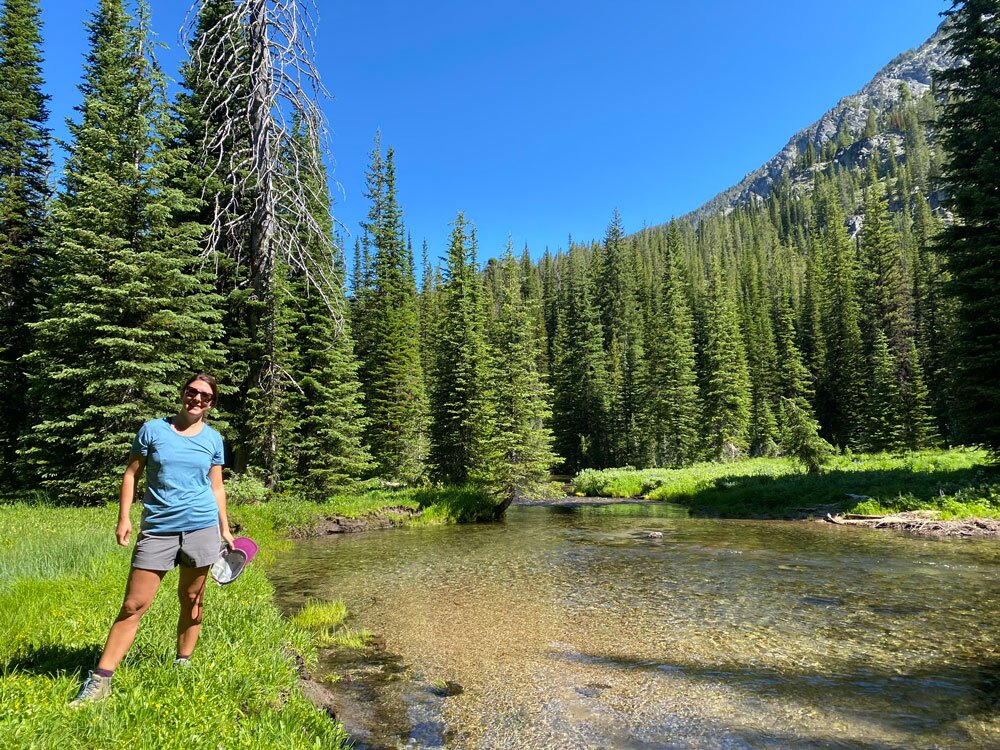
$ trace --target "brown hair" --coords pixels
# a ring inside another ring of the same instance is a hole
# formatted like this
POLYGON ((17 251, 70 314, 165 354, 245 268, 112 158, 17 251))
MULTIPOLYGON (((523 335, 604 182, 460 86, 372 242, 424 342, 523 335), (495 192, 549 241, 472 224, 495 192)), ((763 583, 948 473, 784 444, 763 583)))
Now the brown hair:
POLYGON ((218 400, 219 392, 217 382, 215 377, 209 374, 202 372, 198 372, 186 380, 181 389, 181 393, 195 381, 202 381, 209 385, 213 393, 212 404, 215 405, 218 400))

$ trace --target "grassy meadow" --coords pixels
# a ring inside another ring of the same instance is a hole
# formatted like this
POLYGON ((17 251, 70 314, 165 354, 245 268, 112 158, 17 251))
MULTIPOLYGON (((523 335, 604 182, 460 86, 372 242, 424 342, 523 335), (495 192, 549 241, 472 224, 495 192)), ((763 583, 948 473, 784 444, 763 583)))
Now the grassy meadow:
POLYGON ((727 463, 703 463, 680 469, 634 469, 584 470, 573 478, 573 490, 576 495, 602 497, 641 497, 683 504, 699 515, 770 517, 787 517, 827 511, 874 514, 923 509, 938 510, 943 518, 1000 517, 1000 474, 988 464, 987 452, 973 449, 955 449, 896 454, 841 455, 834 458, 820 473, 807 474, 798 462, 787 458, 759 458, 727 463))
POLYGON ((269 502, 247 502, 246 487, 233 486, 230 520, 262 546, 256 562, 234 583, 226 587, 207 584, 204 631, 189 669, 174 669, 177 571, 169 573, 151 610, 145 615, 133 648, 114 674, 114 693, 107 701, 74 709, 68 706, 98 655, 120 603, 129 566, 130 549, 118 547, 113 539, 118 507, 70 508, 20 501, 0 503, 0 707, 0 748, 186 748, 345 748, 347 739, 339 726, 306 700, 298 689, 294 653, 309 663, 320 646, 361 647, 368 634, 347 628, 342 604, 317 602, 290 622, 277 611, 264 569, 287 542, 283 539, 291 528, 306 529, 328 515, 359 517, 389 508, 425 509, 419 523, 442 523, 489 514, 489 502, 468 490, 372 492, 315 502, 286 497, 269 502))

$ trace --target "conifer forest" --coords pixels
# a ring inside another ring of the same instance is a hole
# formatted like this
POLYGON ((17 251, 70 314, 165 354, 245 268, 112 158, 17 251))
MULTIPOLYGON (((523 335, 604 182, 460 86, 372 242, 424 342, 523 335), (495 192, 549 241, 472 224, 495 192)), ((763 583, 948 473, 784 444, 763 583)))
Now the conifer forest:
POLYGON ((561 250, 480 247, 472 216, 455 215, 447 247, 431 247, 408 232, 393 148, 374 135, 367 176, 367 219, 347 241, 336 227, 327 176, 321 84, 309 58, 309 28, 295 1, 202 0, 186 32, 187 58, 171 94, 156 59, 149 5, 141 0, 102 0, 88 21, 89 43, 63 163, 54 173, 38 0, 2 0, 0 27, 0 481, 1 491, 39 490, 70 504, 99 504, 114 499, 133 434, 144 420, 175 411, 179 385, 202 370, 218 376, 223 395, 213 420, 226 439, 229 469, 258 477, 270 488, 321 496, 366 477, 401 484, 483 485, 509 497, 540 491, 552 475, 606 467, 682 467, 698 461, 789 455, 815 470, 834 452, 894 452, 952 445, 982 445, 1000 451, 1000 102, 1000 2, 959 0, 949 13, 949 44, 963 63, 941 74, 925 94, 903 88, 889 109, 868 111, 860 129, 847 124, 818 147, 809 142, 767 195, 697 220, 677 219, 630 234, 611 205, 603 238, 570 238, 561 250))

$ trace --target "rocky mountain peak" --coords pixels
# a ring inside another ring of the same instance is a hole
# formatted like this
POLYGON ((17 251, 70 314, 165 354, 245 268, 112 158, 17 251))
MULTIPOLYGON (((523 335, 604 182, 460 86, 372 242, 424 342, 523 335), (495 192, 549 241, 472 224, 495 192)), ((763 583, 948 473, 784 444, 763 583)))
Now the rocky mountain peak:
MULTIPOLYGON (((887 64, 858 92, 843 98, 817 121, 794 135, 777 155, 737 184, 722 192, 681 220, 696 222, 720 212, 727 212, 737 206, 762 200, 768 196, 774 184, 784 172, 793 170, 810 143, 817 154, 829 142, 836 139, 839 133, 860 134, 865 130, 869 109, 878 114, 888 111, 903 95, 904 86, 915 99, 929 91, 935 72, 955 66, 955 59, 946 45, 947 24, 946 20, 920 48, 903 52, 887 64)), ((879 146, 881 135, 866 144, 864 140, 855 143, 851 148, 858 152, 853 158, 864 157, 868 151, 879 146)))

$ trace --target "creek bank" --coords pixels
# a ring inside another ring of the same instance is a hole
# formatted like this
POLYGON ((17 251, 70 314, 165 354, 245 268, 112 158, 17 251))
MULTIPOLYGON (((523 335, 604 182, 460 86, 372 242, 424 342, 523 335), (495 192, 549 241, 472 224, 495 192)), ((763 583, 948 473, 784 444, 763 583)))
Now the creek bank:
MULTIPOLYGON (((824 505, 815 507, 791 509, 786 513, 772 514, 749 514, 739 517, 754 520, 791 520, 830 523, 838 525, 898 531, 939 538, 975 538, 1000 536, 1000 518, 975 518, 941 519, 939 511, 929 510, 908 511, 882 515, 867 515, 838 512, 840 505, 824 505)), ((664 501, 635 498, 583 497, 567 496, 562 498, 535 500, 516 500, 513 505, 522 506, 561 507, 565 508, 594 507, 617 504, 658 505, 664 501)), ((689 509, 693 517, 717 517, 698 508, 689 509)))
POLYGON ((421 516, 422 511, 405 506, 389 506, 354 517, 335 515, 321 517, 304 526, 295 526, 288 529, 285 537, 295 540, 345 533, 352 533, 401 527, 413 519, 421 516))
POLYGON ((882 515, 869 515, 844 513, 835 515, 828 513, 822 521, 839 525, 879 529, 888 529, 935 537, 990 537, 1000 535, 1000 519, 990 518, 967 518, 942 520, 939 512, 931 510, 920 510, 882 515))

